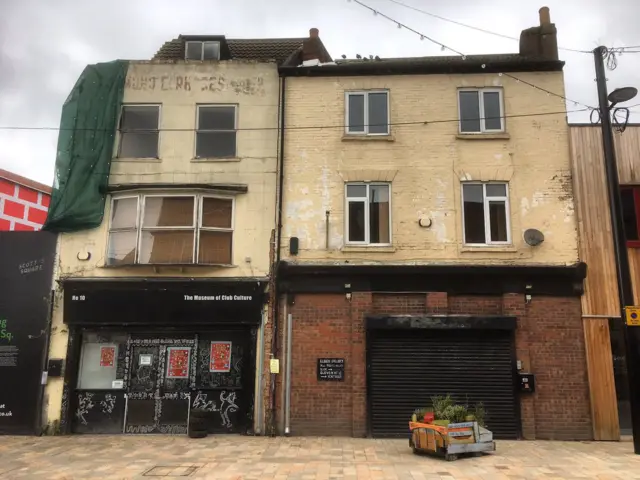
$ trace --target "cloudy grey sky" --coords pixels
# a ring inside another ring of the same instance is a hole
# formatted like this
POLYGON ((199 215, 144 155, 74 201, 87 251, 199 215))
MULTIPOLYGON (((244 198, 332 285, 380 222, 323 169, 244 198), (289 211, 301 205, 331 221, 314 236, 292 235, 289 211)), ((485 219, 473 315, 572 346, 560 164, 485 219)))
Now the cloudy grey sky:
MULTIPOLYGON (((115 59, 149 59, 164 42, 180 34, 223 34, 229 37, 304 37, 311 26, 319 28, 321 37, 333 57, 376 54, 382 57, 442 55, 441 49, 347 0, 0 0, 0 127, 58 127, 62 104, 85 65, 115 59)), ((569 48, 590 50, 601 44, 615 47, 640 45, 640 0, 401 0, 406 4, 458 21, 518 38, 521 30, 538 24, 538 8, 546 3, 559 32, 559 45, 569 48)), ((471 54, 517 52, 519 43, 441 21, 385 0, 362 0, 368 5, 462 52, 471 54)), ((0 130, 0 167, 48 184, 52 182, 58 132, 43 130, 0 130)), ((597 104, 592 55, 562 51, 560 56, 566 61, 565 78, 568 98, 590 105, 597 104)), ((618 69, 608 73, 609 89, 629 85, 640 88, 640 53, 620 56, 618 69)), ((570 121, 589 121, 585 114, 571 114, 570 121)), ((632 116, 632 121, 640 122, 639 105, 632 116)))

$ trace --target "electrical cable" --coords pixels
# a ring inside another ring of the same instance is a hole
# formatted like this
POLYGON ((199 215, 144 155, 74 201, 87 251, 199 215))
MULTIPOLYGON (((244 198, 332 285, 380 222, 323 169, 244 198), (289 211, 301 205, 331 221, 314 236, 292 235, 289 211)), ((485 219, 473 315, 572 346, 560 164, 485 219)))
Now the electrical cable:
MULTIPOLYGON (((38 131, 62 131, 66 130, 75 131, 90 131, 95 132, 108 130, 104 129, 78 128, 72 128, 66 129, 58 127, 42 127, 0 126, 0 130, 6 130, 11 131, 15 130, 38 131)), ((457 118, 455 119, 444 119, 426 120, 403 122, 389 122, 384 124, 391 126, 401 126, 424 125, 457 122, 461 120, 457 118)), ((591 107, 585 106, 586 107, 578 110, 519 114, 507 115, 500 116, 502 118, 518 118, 565 114, 581 112, 591 110, 591 107)), ((336 125, 285 126, 284 130, 330 129, 335 128, 345 129, 348 125, 344 124, 336 125)), ((176 132, 197 132, 196 128, 161 128, 152 130, 135 130, 139 133, 148 132, 163 132, 167 131, 176 132)), ((279 130, 281 127, 257 127, 253 128, 239 128, 231 131, 268 131, 279 130)), ((554 94, 540 87, 534 86, 544 92, 555 95, 561 98, 566 98, 559 95, 554 94)), ((505 75, 527 84, 522 80, 505 73, 505 75)), ((488 117, 478 117, 480 118, 468 120, 484 120, 488 117)))
MULTIPOLYGON (((467 55, 444 44, 434 39, 429 37, 418 31, 409 27, 387 15, 380 12, 358 0, 352 0, 357 4, 362 6, 375 13, 375 15, 379 15, 388 20, 398 25, 399 28, 404 27, 408 30, 420 36, 421 40, 425 38, 444 49, 447 49, 459 55, 463 60, 467 60, 467 55)), ((521 79, 513 75, 502 72, 497 75, 504 75, 517 81, 551 95, 562 99, 566 102, 572 103, 575 105, 580 105, 588 109, 592 109, 596 108, 568 98, 563 95, 558 94, 521 79)))
MULTIPOLYGON (((516 37, 503 34, 482 28, 470 25, 435 14, 431 13, 396 0, 386 0, 390 2, 434 18, 480 32, 511 40, 519 41, 520 39, 516 37)), ((561 47, 557 47, 561 50, 579 53, 591 54, 591 51, 561 47)))

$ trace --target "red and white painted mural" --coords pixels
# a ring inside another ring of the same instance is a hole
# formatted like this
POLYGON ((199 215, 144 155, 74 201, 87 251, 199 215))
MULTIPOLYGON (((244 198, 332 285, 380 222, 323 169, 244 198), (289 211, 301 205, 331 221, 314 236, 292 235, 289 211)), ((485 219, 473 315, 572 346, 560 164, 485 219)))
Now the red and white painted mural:
POLYGON ((51 187, 42 184, 13 173, 0 169, 0 231, 32 231, 41 229, 45 221, 50 201, 51 187))

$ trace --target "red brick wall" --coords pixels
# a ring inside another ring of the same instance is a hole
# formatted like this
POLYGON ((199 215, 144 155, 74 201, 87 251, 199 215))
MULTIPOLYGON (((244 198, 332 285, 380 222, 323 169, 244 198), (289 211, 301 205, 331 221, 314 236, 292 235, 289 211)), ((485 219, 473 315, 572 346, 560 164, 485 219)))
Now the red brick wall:
POLYGON ((50 196, 46 194, 8 180, 0 177, 0 231, 27 231, 40 230, 45 221, 50 200, 50 196))
POLYGON ((580 299, 534 296, 530 304, 526 305, 522 294, 508 294, 501 296, 448 296, 440 291, 421 294, 353 293, 351 301, 343 294, 307 294, 295 296, 295 304, 286 308, 293 318, 291 429, 293 435, 347 435, 359 437, 365 434, 366 416, 366 358, 364 338, 364 317, 368 314, 386 313, 391 314, 504 314, 518 317, 516 336, 517 358, 523 362, 523 370, 536 374, 536 394, 520 396, 523 437, 529 439, 592 439, 592 434, 580 299), (346 358, 345 382, 318 382, 316 375, 317 360, 321 357, 346 358))

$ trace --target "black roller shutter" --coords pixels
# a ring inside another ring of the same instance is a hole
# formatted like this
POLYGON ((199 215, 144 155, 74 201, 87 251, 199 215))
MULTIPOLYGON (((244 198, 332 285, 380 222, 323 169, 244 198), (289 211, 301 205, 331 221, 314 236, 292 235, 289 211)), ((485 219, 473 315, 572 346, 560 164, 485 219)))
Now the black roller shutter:
POLYGON ((402 437, 408 435, 408 423, 413 412, 417 408, 430 405, 431 396, 451 394, 457 401, 473 404, 481 401, 485 406, 487 428, 491 430, 497 439, 514 439, 518 437, 519 427, 519 418, 515 394, 515 369, 513 355, 513 331, 392 330, 369 330, 368 334, 368 388, 371 432, 374 437, 402 437))

